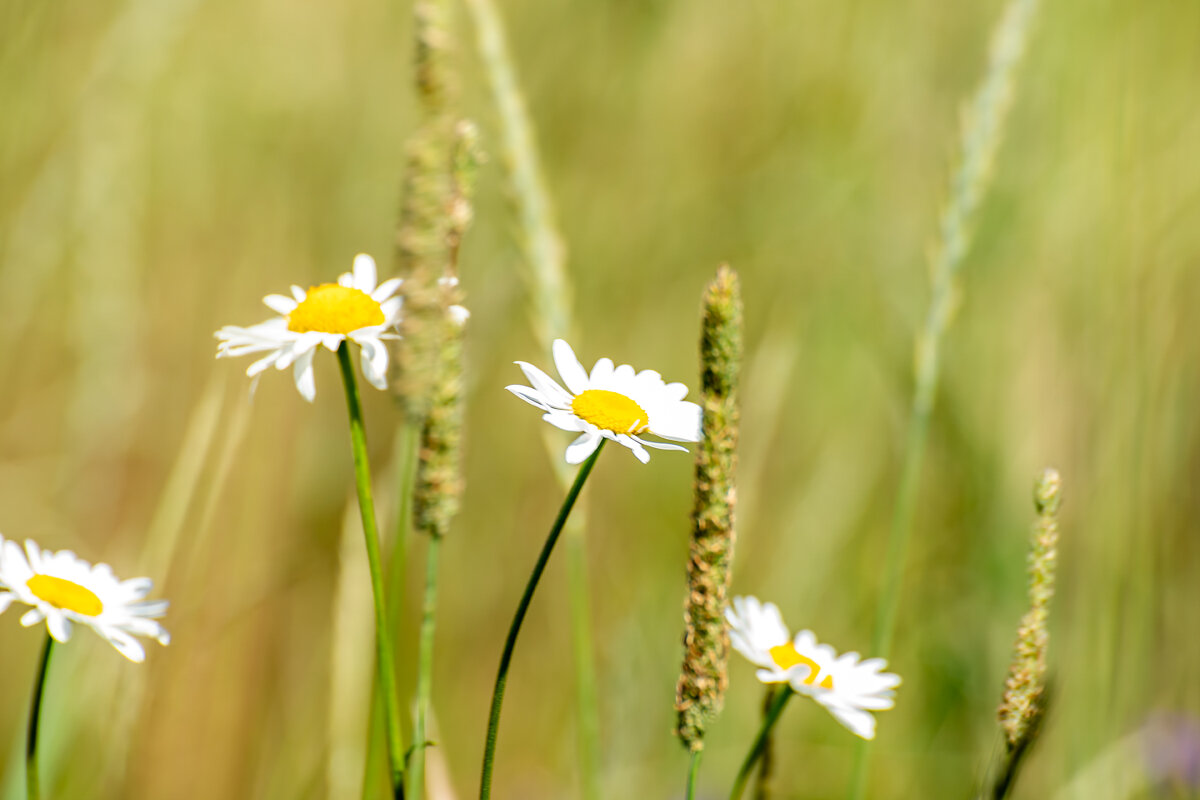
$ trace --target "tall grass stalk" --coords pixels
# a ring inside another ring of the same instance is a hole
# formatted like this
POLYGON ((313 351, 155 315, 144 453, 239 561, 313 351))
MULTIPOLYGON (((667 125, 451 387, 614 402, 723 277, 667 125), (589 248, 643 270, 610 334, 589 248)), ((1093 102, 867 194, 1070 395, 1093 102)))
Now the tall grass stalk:
POLYGON ((604 446, 602 439, 596 450, 581 465, 551 528, 520 600, 508 633, 500 661, 491 704, 481 773, 480 800, 487 800, 491 793, 491 784, 500 715, 511 661, 518 635, 534 593, 547 564, 550 556, 574 505, 604 446))
MULTIPOLYGON (((1027 38, 1040 0, 1010 0, 992 37, 988 69, 983 80, 963 112, 959 157, 951 178, 948 199, 942 211, 931 257, 932 288, 929 310, 916 343, 915 384, 898 490, 884 563, 884 579, 878 602, 872 653, 886 659, 892 642, 906 557, 910 538, 933 405, 939 378, 942 341, 952 317, 956 281, 969 247, 978 209, 987 190, 1013 96, 1016 71, 1024 52, 1027 38)), ((860 800, 866 791, 868 748, 865 742, 859 742, 848 797, 860 800)))
POLYGON ((427 734, 426 727, 432 689, 433 652, 436 621, 438 570, 441 543, 458 511, 463 482, 461 466, 462 434, 462 343, 465 315, 458 301, 457 281, 447 280, 443 282, 444 308, 438 367, 431 404, 422 432, 417 473, 413 494, 414 514, 417 529, 427 535, 426 579, 418 653, 417 706, 413 753, 409 763, 407 797, 418 800, 424 795, 424 763, 427 734))
MULTIPOLYGON (((774 759, 774 751, 773 730, 768 730, 767 735, 762 745, 759 760, 759 768, 756 775, 753 796, 753 800, 769 800, 772 793, 772 786, 774 759)), ((769 715, 777 694, 781 689, 776 686, 768 686, 763 698, 762 711, 764 718, 769 715)))
POLYGON ((392 636, 383 577, 382 563, 371 481, 366 439, 360 398, 347 342, 343 342, 338 349, 337 354, 346 395, 357 490, 370 574, 375 615, 376 631, 377 672, 381 692, 392 789, 398 798, 403 796, 404 764, 404 751, 400 720, 392 636))
MULTIPOLYGON (((542 170, 534 129, 519 85, 502 22, 492 0, 467 0, 466 5, 475 25, 477 45, 499 119, 501 162, 507 173, 511 201, 519 221, 518 244, 524 256, 525 278, 533 301, 530 318, 537 340, 548 343, 557 338, 570 338, 573 315, 570 285, 565 266, 565 249, 542 170)), ((583 800, 601 800, 599 707, 587 575, 585 514, 578 514, 566 524, 565 539, 576 712, 580 780, 583 800)), ((571 485, 571 472, 559 456, 560 443, 550 430, 543 437, 556 477, 564 490, 571 485)))
MULTIPOLYGON (((365 552, 361 542, 360 517, 356 496, 348 496, 342 507, 335 588, 333 592, 327 705, 328 711, 328 743, 325 758, 326 796, 351 798, 364 787, 364 765, 369 759, 370 740, 364 739, 363 734, 370 722, 376 667, 373 638, 375 634, 372 601, 361 589, 369 580, 369 569, 365 552)), ((381 797, 380 791, 373 785, 372 799, 381 797)))
POLYGON ((703 751, 702 749, 690 750, 689 768, 687 777, 686 790, 685 796, 687 800, 694 800, 699 767, 703 751))
POLYGON ((784 708, 795 692, 791 687, 785 684, 774 695, 770 703, 765 710, 763 721, 747 755, 738 771, 730 796, 730 800, 740 800, 750 776, 756 764, 766 751, 770 740, 772 730, 781 715, 784 708))

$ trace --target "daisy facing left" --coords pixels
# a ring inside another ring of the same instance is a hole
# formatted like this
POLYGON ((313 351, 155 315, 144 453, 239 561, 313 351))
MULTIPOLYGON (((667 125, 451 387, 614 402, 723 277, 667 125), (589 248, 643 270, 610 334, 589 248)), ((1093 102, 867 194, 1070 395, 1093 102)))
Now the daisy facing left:
POLYGON ((129 660, 139 663, 145 661, 145 650, 135 636, 150 637, 165 646, 170 642, 170 636, 157 620, 164 616, 169 604, 166 600, 144 601, 154 584, 148 577, 119 581, 106 563, 93 565, 68 550, 54 552, 42 549, 32 541, 26 540, 24 551, 16 542, 0 537, 0 613, 16 602, 31 606, 19 621, 26 628, 45 621, 50 635, 57 642, 68 642, 75 622, 92 628, 129 660))
POLYGON ((377 285, 377 271, 374 258, 360 253, 354 259, 352 271, 342 274, 335 283, 323 283, 306 289, 293 285, 290 296, 275 294, 264 297, 264 304, 280 315, 251 327, 226 326, 217 331, 218 358, 263 353, 247 370, 247 375, 255 379, 270 366, 280 370, 292 367, 297 390, 310 402, 315 398, 315 383, 312 363, 319 346, 335 353, 345 340, 360 346, 362 373, 369 383, 379 389, 387 389, 388 352, 384 340, 400 338, 395 331, 399 322, 403 299, 395 294, 403 281, 394 277, 377 285))

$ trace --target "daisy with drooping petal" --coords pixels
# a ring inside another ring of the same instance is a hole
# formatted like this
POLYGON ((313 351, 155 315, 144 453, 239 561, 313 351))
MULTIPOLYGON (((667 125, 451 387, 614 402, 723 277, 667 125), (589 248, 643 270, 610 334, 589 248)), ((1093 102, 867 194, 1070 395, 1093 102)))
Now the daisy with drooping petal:
POLYGON ((647 448, 687 451, 685 447, 643 439, 646 433, 671 441, 695 442, 700 440, 702 409, 695 403, 683 400, 689 389, 682 383, 665 383, 660 374, 652 369, 635 372, 631 365, 614 366, 612 359, 600 358, 588 374, 566 340, 556 339, 552 351, 557 371, 566 385, 565 389, 539 368, 522 361, 515 361, 533 386, 511 385, 506 388, 521 399, 545 411, 544 420, 561 429, 582 434, 566 448, 566 462, 580 464, 596 450, 602 438, 613 440, 630 449, 642 464, 649 461, 647 448))
POLYGON ((369 383, 379 389, 387 389, 388 352, 384 340, 398 338, 394 330, 399 321, 403 298, 395 295, 402 282, 398 277, 377 284, 376 262, 368 255, 360 254, 354 258, 353 271, 341 275, 336 283, 325 283, 305 289, 293 285, 290 297, 276 294, 265 297, 263 302, 280 316, 250 327, 225 326, 214 334, 220 340, 217 358, 265 353, 247 369, 247 375, 255 379, 270 366, 282 370, 292 365, 297 389, 310 403, 316 395, 312 362, 319 346, 334 352, 348 339, 361 347, 361 370, 369 383))
POLYGON ((725 610, 730 627, 731 645, 746 658, 760 667, 756 674, 763 683, 788 683, 793 691, 811 697, 827 709, 843 726, 864 739, 874 739, 875 719, 870 712, 892 708, 894 689, 902 681, 897 674, 882 672, 887 662, 879 658, 862 660, 858 653, 850 652, 839 656, 831 646, 819 643, 811 631, 805 630, 791 637, 778 609, 773 603, 762 604, 755 596, 734 598, 732 607, 725 610))
POLYGON ((16 601, 32 607, 19 620, 23 626, 30 627, 45 620, 50 635, 58 642, 68 642, 75 622, 91 627, 131 661, 141 663, 145 658, 145 650, 133 636, 146 636, 166 646, 170 640, 169 634, 156 620, 166 614, 168 601, 143 601, 153 585, 149 578, 138 578, 122 581, 117 579, 107 564, 91 565, 68 550, 54 552, 42 549, 27 539, 23 552, 16 542, 0 538, 0 613, 16 601))

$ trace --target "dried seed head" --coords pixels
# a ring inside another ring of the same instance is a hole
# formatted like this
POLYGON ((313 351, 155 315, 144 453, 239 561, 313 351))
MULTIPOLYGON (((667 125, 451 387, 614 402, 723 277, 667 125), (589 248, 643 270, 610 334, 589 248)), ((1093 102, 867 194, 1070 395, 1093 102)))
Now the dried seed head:
POLYGON ((413 494, 413 508, 415 528, 437 538, 445 535, 458 511, 463 485, 461 462, 462 436, 462 359, 465 316, 460 312, 462 299, 457 280, 448 279, 437 282, 441 297, 442 317, 438 329, 440 333, 431 401, 422 429, 413 494))
POLYGON ((998 715, 1010 752, 1025 749, 1036 735, 1045 706, 1044 698, 1046 687, 1049 603, 1053 595, 1057 552, 1058 527, 1057 516, 1061 495, 1061 478, 1055 469, 1045 469, 1035 483, 1034 500, 1039 517, 1034 526, 1029 563, 1030 583, 1029 587, 1030 609, 1023 618, 1017 636, 1014 655, 998 715))
POLYGON ((742 310, 738 277, 727 265, 722 267, 704 295, 701 343, 702 405, 704 410, 702 438, 697 448, 692 536, 687 570, 688 592, 685 608, 684 660, 677 688, 676 709, 678 713, 676 732, 690 750, 701 750, 706 723, 720 711, 727 682, 728 631, 723 615, 727 600, 735 536, 734 522, 736 450, 739 418, 737 390, 742 357, 742 310))

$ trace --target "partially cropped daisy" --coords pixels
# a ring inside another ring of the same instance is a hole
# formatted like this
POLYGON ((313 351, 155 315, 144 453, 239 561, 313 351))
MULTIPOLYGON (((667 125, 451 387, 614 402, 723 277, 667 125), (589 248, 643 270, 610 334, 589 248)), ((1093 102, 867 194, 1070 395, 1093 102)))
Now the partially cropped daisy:
POLYGON ((871 712, 893 707, 894 688, 902 682, 898 675, 882 672, 887 662, 879 658, 862 660, 858 653, 850 652, 839 656, 828 644, 819 644, 812 631, 804 630, 792 638, 777 607, 772 603, 764 604, 752 596, 735 598, 725 613, 730 626, 730 637, 733 648, 759 667, 757 677, 765 683, 788 683, 794 691, 811 697, 827 709, 843 726, 864 739, 874 739, 876 722, 871 712))
POLYGON ((595 451, 604 437, 631 449, 642 463, 649 462, 647 448, 687 451, 682 447, 641 438, 647 434, 674 441, 695 442, 700 440, 702 410, 697 404, 683 400, 689 389, 682 383, 665 383, 658 372, 651 370, 636 372, 631 365, 614 366, 612 359, 600 358, 588 374, 566 340, 554 340, 552 351, 557 370, 566 386, 566 390, 536 366, 520 361, 515 362, 533 386, 511 385, 506 388, 520 398, 546 412, 542 419, 561 429, 582 434, 566 448, 566 461, 571 464, 581 463, 595 451))
POLYGON ((27 540, 23 552, 16 542, 0 538, 0 613, 16 601, 32 607, 19 620, 26 628, 46 620, 49 633, 58 642, 68 642, 75 622, 90 626, 128 659, 139 663, 145 660, 144 648, 133 636, 151 637, 164 646, 171 640, 167 631, 157 622, 167 611, 168 601, 143 601, 153 585, 149 577, 119 581, 107 564, 91 565, 68 550, 54 552, 40 549, 36 543, 27 540))
POLYGON ((225 326, 214 334, 220 340, 217 358, 265 353, 247 369, 247 375, 255 379, 270 366, 280 370, 293 367, 296 387, 310 403, 316 395, 312 361, 320 345, 334 353, 347 339, 361 346, 361 369, 369 383, 379 389, 387 389, 388 352, 384 340, 398 337, 394 330, 399 321, 402 298, 394 295, 403 281, 395 277, 377 285, 376 263, 369 255, 359 254, 354 260, 352 272, 342 274, 336 283, 325 283, 305 289, 292 285, 291 297, 275 294, 265 297, 263 302, 280 316, 249 327, 225 326))

